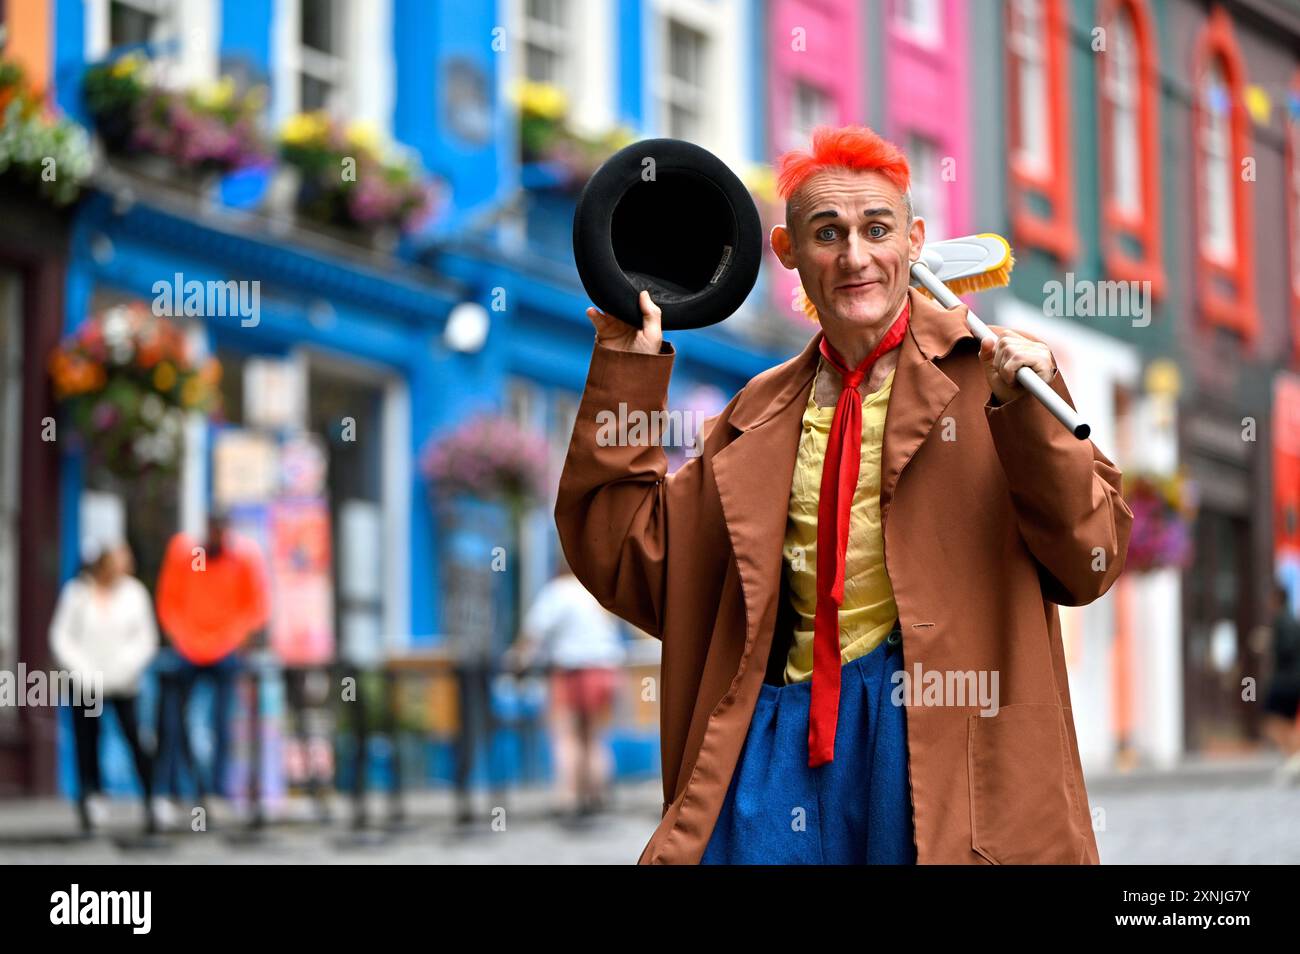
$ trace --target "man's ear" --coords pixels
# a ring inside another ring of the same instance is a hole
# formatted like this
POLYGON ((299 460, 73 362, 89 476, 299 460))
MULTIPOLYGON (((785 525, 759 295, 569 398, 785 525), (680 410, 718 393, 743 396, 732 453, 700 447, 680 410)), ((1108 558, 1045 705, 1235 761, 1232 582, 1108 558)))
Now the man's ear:
POLYGON ((789 229, 783 225, 773 226, 770 236, 771 247, 781 263, 787 269, 794 269, 796 265, 793 250, 793 242, 789 229))
POLYGON ((925 241, 925 219, 918 216, 913 219, 909 232, 909 260, 914 263, 920 259, 925 241))

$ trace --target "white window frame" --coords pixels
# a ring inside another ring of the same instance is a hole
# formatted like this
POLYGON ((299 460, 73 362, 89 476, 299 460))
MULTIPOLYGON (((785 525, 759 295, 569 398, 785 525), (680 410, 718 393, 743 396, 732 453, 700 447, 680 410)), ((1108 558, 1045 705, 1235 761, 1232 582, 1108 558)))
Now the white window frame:
POLYGON ((575 61, 573 49, 577 25, 575 21, 580 13, 573 0, 552 0, 560 12, 560 22, 556 24, 534 18, 529 15, 530 0, 519 0, 517 5, 520 11, 520 37, 524 48, 521 57, 521 66, 527 79, 554 85, 568 93, 572 93, 576 87, 573 76, 579 63, 575 61), (545 50, 556 60, 558 76, 550 77, 528 77, 528 63, 527 50, 531 45, 545 50))
POLYGON ((937 48, 943 46, 944 30, 944 0, 894 0, 894 13, 893 20, 899 33, 916 43, 925 47, 937 48))
POLYGON ((1047 175, 1051 170, 1050 139, 1050 99, 1048 91, 1047 11, 1044 0, 1012 0, 1012 14, 1007 41, 1014 57, 1017 73, 1018 113, 1017 160, 1030 174, 1047 175))
MULTIPOLYGON (((162 21, 157 42, 173 34, 180 39, 179 48, 155 59, 154 65, 158 78, 166 85, 176 87, 193 85, 215 80, 218 70, 219 4, 213 0, 117 0, 124 4, 159 16, 162 21)), ((85 0, 85 49, 87 61, 92 63, 102 61, 110 52, 110 14, 111 0, 85 0)))
POLYGON ((741 168, 746 155, 744 134, 748 110, 737 108, 733 104, 748 102, 747 74, 745 56, 749 35, 745 26, 747 19, 740 0, 712 0, 708 4, 687 0, 653 0, 649 55, 647 75, 654 80, 646 84, 645 114, 659 135, 668 135, 666 120, 667 107, 663 91, 667 89, 669 57, 669 22, 676 21, 703 34, 707 44, 704 71, 700 144, 717 155, 732 168, 741 168))
MULTIPOLYGON (((345 3, 338 0, 331 0, 338 17, 330 23, 334 35, 330 41, 332 51, 321 50, 306 44, 299 35, 293 49, 297 59, 297 71, 299 82, 296 87, 301 109, 301 80, 306 77, 327 86, 330 92, 323 107, 327 112, 338 113, 346 112, 348 105, 350 64, 347 47, 347 40, 354 11, 345 3)), ((300 9, 304 0, 299 0, 300 9)))
POLYGON ((911 189, 915 215, 926 222, 926 242, 938 241, 949 237, 948 193, 942 180, 942 146, 929 137, 913 131, 909 141, 908 154, 913 170, 911 189))
POLYGON ((336 58, 303 46, 300 32, 301 0, 276 0, 275 12, 272 74, 273 78, 272 117, 276 127, 301 110, 300 73, 314 69, 325 79, 328 73, 340 74, 334 101, 328 104, 327 112, 342 120, 372 125, 385 138, 391 137, 394 97, 392 0, 338 0, 343 24, 340 30, 344 43, 336 58))
POLYGON ((1140 136, 1140 107, 1141 85, 1136 29, 1130 9, 1120 5, 1110 25, 1110 41, 1102 62, 1102 94, 1107 100, 1110 123, 1109 135, 1110 199, 1124 212, 1136 215, 1142 212, 1140 136))
POLYGON ((821 124, 832 124, 836 119, 836 102, 833 96, 825 89, 800 77, 794 77, 791 84, 788 139, 785 148, 789 149, 805 147, 809 141, 812 129, 821 124), (806 125, 800 122, 800 108, 802 90, 811 90, 820 100, 819 108, 814 111, 818 114, 806 125))
POLYGON ((671 137, 697 140, 703 137, 708 122, 708 82, 709 62, 712 55, 710 36, 675 18, 665 19, 663 69, 658 84, 662 124, 666 134, 671 137), (672 51, 674 30, 699 38, 698 48, 700 77, 698 84, 672 72, 672 51), (694 129, 674 129, 672 118, 673 110, 680 110, 693 116, 694 129))
POLYGON ((1197 155, 1202 228, 1199 240, 1203 251, 1210 258, 1226 265, 1235 263, 1237 253, 1235 231, 1237 213, 1233 174, 1231 89, 1223 64, 1217 56, 1210 62, 1195 94, 1201 98, 1202 126, 1197 135, 1197 155), (1216 78, 1223 91, 1223 109, 1215 110, 1211 94, 1216 78))
MULTIPOLYGON (((615 96, 618 88, 615 53, 615 5, 607 0, 564 0, 567 7, 567 27, 563 40, 561 78, 557 85, 564 93, 569 106, 567 120, 573 130, 581 134, 594 135, 607 131, 615 122, 615 96)), ((508 0, 509 31, 516 54, 509 57, 509 77, 513 84, 527 79, 526 43, 535 38, 529 35, 533 28, 526 16, 526 0, 508 0)))

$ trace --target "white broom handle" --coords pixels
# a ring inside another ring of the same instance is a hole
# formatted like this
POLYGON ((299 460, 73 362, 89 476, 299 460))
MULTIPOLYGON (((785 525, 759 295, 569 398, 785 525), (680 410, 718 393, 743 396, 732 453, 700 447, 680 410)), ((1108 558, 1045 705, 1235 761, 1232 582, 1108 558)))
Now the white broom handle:
MULTIPOLYGON (((1016 373, 1016 380, 1044 405, 1079 440, 1088 439, 1091 427, 1081 419, 1075 410, 1042 379, 1028 367, 1020 367, 1016 373)), ((911 265, 911 274, 921 284, 942 304, 950 310, 958 307, 963 303, 923 262, 917 261, 911 265)), ((967 322, 970 329, 978 338, 996 341, 996 335, 968 308, 967 322)))

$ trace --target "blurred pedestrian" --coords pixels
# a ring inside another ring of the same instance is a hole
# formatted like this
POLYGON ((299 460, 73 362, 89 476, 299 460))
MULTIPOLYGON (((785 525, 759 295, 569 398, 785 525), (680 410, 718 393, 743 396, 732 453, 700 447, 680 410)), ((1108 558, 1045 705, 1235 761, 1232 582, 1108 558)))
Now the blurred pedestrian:
POLYGON ((160 752, 168 768, 173 770, 179 757, 193 773, 200 803, 209 795, 224 796, 230 725, 230 706, 240 665, 238 650, 268 621, 269 607, 265 567, 257 546, 229 530, 224 515, 212 515, 203 541, 181 532, 170 541, 159 576, 157 598, 159 622, 180 659, 161 705, 160 752), (213 694, 212 723, 214 746, 210 772, 206 777, 194 757, 185 717, 191 696, 200 682, 209 684, 213 694))
POLYGON ((554 578, 542 587, 525 617, 520 638, 512 652, 518 665, 526 666, 540 661, 550 668, 550 703, 548 717, 556 762, 557 812, 578 819, 589 817, 608 806, 613 757, 603 737, 611 718, 625 654, 615 618, 607 612, 563 563, 554 578))
POLYGON ((1283 754, 1285 760, 1279 771, 1279 780, 1286 782, 1300 781, 1300 723, 1296 717, 1300 706, 1300 622, 1290 609, 1288 591, 1285 585, 1276 582, 1273 590, 1272 605, 1272 647, 1273 665, 1270 685, 1264 701, 1265 719, 1265 730, 1283 754))
POLYGON ((152 761, 141 745, 135 706, 143 673, 158 650, 158 636, 150 596, 145 586, 132 575, 132 556, 125 544, 87 544, 85 568, 62 587, 50 628, 50 644, 56 663, 83 684, 102 678, 102 703, 89 707, 85 693, 77 692, 72 706, 78 782, 78 814, 83 831, 88 834, 104 821, 107 807, 103 801, 99 756, 101 714, 104 708, 112 708, 132 755, 142 785, 146 831, 157 830, 152 801, 152 761))

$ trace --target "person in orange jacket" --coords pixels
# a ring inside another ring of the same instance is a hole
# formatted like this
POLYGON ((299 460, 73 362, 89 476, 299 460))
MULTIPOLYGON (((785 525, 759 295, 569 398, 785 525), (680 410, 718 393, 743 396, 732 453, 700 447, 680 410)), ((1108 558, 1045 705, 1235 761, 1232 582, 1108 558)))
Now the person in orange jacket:
POLYGON ((220 795, 223 789, 229 734, 228 714, 237 652, 255 632, 265 626, 270 613, 265 565, 257 545, 229 531, 224 515, 213 515, 209 519, 205 541, 182 532, 172 537, 162 564, 156 598, 159 620, 172 646, 181 658, 170 699, 165 698, 162 713, 165 720, 161 736, 174 744, 164 746, 169 754, 179 744, 179 753, 194 774, 201 802, 209 791, 220 795), (183 716, 198 680, 209 680, 213 686, 215 748, 209 784, 199 769, 190 746, 183 716))

